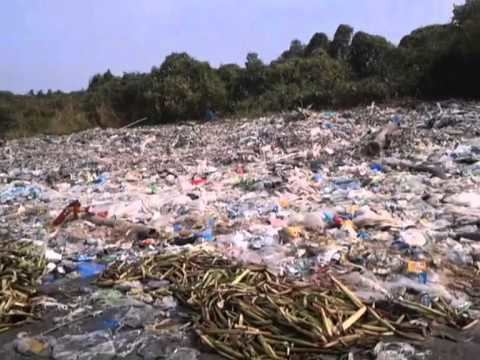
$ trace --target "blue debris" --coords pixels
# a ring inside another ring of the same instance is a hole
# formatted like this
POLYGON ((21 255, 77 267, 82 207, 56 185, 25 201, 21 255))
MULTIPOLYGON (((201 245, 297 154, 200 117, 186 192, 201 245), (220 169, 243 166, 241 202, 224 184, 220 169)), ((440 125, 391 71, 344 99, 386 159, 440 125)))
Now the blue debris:
POLYGON ((363 230, 361 230, 357 233, 357 237, 362 240, 370 240, 370 236, 369 233, 363 230))
POLYGON ((427 307, 431 307, 432 305, 432 299, 428 293, 422 293, 420 297, 420 303, 425 306, 427 307))
POLYGON ((314 173, 313 180, 317 183, 321 183, 324 179, 324 178, 320 173, 316 173, 315 175, 314 173))
POLYGON ((215 222, 213 219, 209 219, 208 221, 207 228, 203 232, 201 236, 205 241, 213 241, 215 238, 214 232, 215 226, 215 222))
POLYGON ((95 179, 94 184, 99 185, 97 186, 101 186, 105 184, 109 179, 109 174, 103 174, 99 176, 95 179))
POLYGON ((335 214, 331 212, 324 212, 323 216, 323 220, 328 224, 332 224, 334 221, 335 214))
POLYGON ((75 261, 80 262, 85 262, 92 261, 96 259, 96 256, 84 255, 78 255, 75 259, 75 261))
POLYGON ((86 262, 82 262, 78 263, 77 268, 77 270, 82 278, 86 279, 91 278, 101 273, 106 269, 106 265, 104 264, 97 263, 97 262, 88 261, 86 262))
POLYGON ((370 169, 375 172, 384 172, 384 166, 382 164, 378 163, 373 163, 372 165, 371 163, 370 169))
POLYGON ((333 182, 334 186, 338 189, 347 191, 348 190, 357 190, 361 188, 361 184, 360 181, 353 179, 345 178, 341 178, 339 179, 335 179, 333 182))
POLYGON ((10 186, 4 190, 0 192, 0 203, 3 204, 10 202, 33 199, 37 199, 40 197, 42 190, 38 187, 30 185, 16 184, 10 186))
POLYGON ((408 244, 403 241, 399 240, 395 240, 391 245, 392 248, 397 250, 400 251, 407 250, 411 247, 408 244))
POLYGON ((419 283, 423 284, 427 284, 428 279, 427 278, 427 272, 421 272, 418 277, 418 279, 419 283))
POLYGON ((392 121, 395 125, 400 126, 401 124, 401 117, 399 115, 395 115, 394 117, 393 115, 392 121))
POLYGON ((117 320, 109 319, 103 321, 104 329, 114 331, 120 328, 121 327, 121 323, 117 320))

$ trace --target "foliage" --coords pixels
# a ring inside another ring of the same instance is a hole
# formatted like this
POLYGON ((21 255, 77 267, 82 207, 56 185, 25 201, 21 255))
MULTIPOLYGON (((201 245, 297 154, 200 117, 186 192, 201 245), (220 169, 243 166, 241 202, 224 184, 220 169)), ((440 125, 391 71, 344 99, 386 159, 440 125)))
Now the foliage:
POLYGON ((357 75, 361 78, 372 76, 377 76, 381 78, 387 78, 390 66, 387 62, 387 56, 390 50, 394 48, 393 44, 389 43, 386 39, 380 36, 370 35, 364 32, 357 32, 354 36, 351 44, 349 57, 351 66, 357 75))
POLYGON ((382 37, 360 31, 355 33, 351 26, 342 24, 337 29, 331 42, 325 33, 315 33, 306 46, 298 39, 291 41, 289 48, 270 64, 264 63, 257 53, 248 53, 244 65, 228 64, 215 68, 184 53, 174 53, 166 57, 163 63, 155 66, 147 73, 125 73, 119 76, 108 70, 91 78, 87 90, 67 94, 57 91, 30 91, 24 96, 0 91, 0 136, 20 136, 38 133, 66 133, 94 126, 121 126, 147 116, 151 124, 192 119, 203 119, 209 110, 226 115, 257 114, 309 106, 316 108, 357 105, 403 97, 439 98, 450 97, 479 98, 478 88, 480 77, 480 0, 468 0, 465 4, 454 8, 452 22, 448 24, 426 26, 413 31, 401 40, 399 46, 395 46, 382 37))
POLYGON ((330 44, 330 42, 328 36, 324 33, 315 33, 312 37, 308 44, 305 48, 304 53, 305 56, 313 56, 321 52, 319 50, 328 51, 330 44))
POLYGON ((354 30, 350 25, 341 24, 337 29, 334 36, 333 40, 330 46, 330 53, 333 58, 340 60, 344 60, 348 57, 350 46, 351 41, 354 30))
POLYGON ((280 57, 278 61, 280 62, 289 60, 290 59, 302 57, 304 53, 305 47, 300 40, 296 39, 291 41, 289 49, 283 52, 280 57))

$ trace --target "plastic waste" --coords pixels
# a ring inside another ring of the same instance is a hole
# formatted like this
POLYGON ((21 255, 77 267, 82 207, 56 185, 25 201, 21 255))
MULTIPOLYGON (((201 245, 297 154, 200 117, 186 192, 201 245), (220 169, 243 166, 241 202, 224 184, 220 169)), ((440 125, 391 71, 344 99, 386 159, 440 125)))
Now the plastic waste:
POLYGON ((460 206, 463 206, 471 208, 480 209, 480 193, 478 192, 468 191, 469 192, 464 192, 456 194, 449 196, 444 199, 445 202, 460 206))
POLYGON ((425 271, 421 272, 420 272, 418 276, 418 279, 421 284, 427 284, 428 280, 428 273, 425 271))
POLYGON ((334 213, 329 211, 325 211, 323 214, 323 220, 324 220, 326 224, 333 224, 334 222, 335 215, 334 213))
POLYGON ((427 241, 426 237, 424 235, 421 231, 414 229, 409 229, 404 231, 400 232, 400 240, 409 245, 410 246, 417 246, 421 247, 425 245, 427 241))
POLYGON ((263 248, 266 246, 270 246, 274 244, 274 240, 273 237, 267 236, 254 236, 248 240, 249 242, 249 248, 254 250, 258 250, 263 248))
POLYGON ((426 257, 423 251, 419 248, 415 247, 411 247, 409 250, 411 260, 407 261, 407 270, 409 274, 416 275, 418 278, 418 282, 422 284, 426 284, 428 280, 427 267, 426 257))
POLYGON ((40 188, 32 185, 18 184, 12 184, 7 186, 4 190, 0 191, 0 203, 3 204, 11 202, 19 202, 17 201, 36 199, 40 198, 42 191, 40 188))
POLYGON ((317 183, 322 183, 324 181, 324 177, 321 173, 317 173, 313 175, 313 180, 317 183))
POLYGON ((95 179, 94 182, 95 185, 100 186, 105 185, 109 179, 110 175, 106 173, 104 174, 102 174, 95 179))
POLYGON ((384 172, 384 166, 382 164, 378 163, 374 163, 370 165, 370 169, 375 172, 382 173, 380 172, 384 172))
POLYGON ((302 226, 310 230, 317 231, 321 231, 326 228, 325 216, 323 211, 319 211, 317 212, 308 213, 300 214, 293 214, 288 220, 288 224, 291 226, 295 225, 302 226))
POLYGON ((194 177, 191 181, 192 185, 197 186, 201 186, 207 184, 207 179, 199 177, 194 177))
POLYGON ((87 278, 87 279, 95 276, 102 272, 106 269, 106 265, 105 264, 101 264, 93 261, 87 261, 83 262, 79 262, 77 265, 77 270, 82 278, 87 278))
POLYGON ((91 295, 91 299, 96 302, 109 307, 113 307, 125 305, 125 303, 129 301, 119 290, 115 289, 100 289, 91 295))
POLYGON ((333 183, 336 188, 340 190, 346 191, 353 190, 357 190, 361 188, 361 184, 360 181, 354 179, 346 178, 339 178, 334 180, 333 179, 333 183))
POLYGON ((370 235, 367 231, 361 230, 357 232, 357 236, 360 240, 364 240, 365 241, 370 240, 370 235))
POLYGON ((74 359, 83 360, 91 360, 100 359, 109 360, 114 358, 116 354, 113 338, 109 331, 103 330, 102 330, 80 335, 66 335, 57 339, 56 343, 53 345, 52 356, 55 360, 70 360, 74 359))
POLYGON ((395 115, 392 117, 392 121, 395 125, 400 126, 402 121, 401 117, 399 115, 395 115))
POLYGON ((319 254, 316 258, 316 264, 320 266, 327 266, 332 262, 338 262, 341 260, 342 254, 337 247, 327 249, 319 254))
POLYGON ((47 339, 42 337, 30 337, 21 333, 18 338, 14 342, 14 347, 17 352, 29 356, 33 355, 35 356, 44 355, 48 355, 49 344, 47 339))
POLYGON ((376 356, 376 360, 411 360, 416 353, 415 349, 412 345, 405 343, 397 342, 393 342, 389 343, 379 342, 375 347, 373 351, 375 356, 376 356))
POLYGON ((208 241, 213 241, 215 238, 215 233, 214 235, 215 227, 215 222, 213 219, 209 219, 207 225, 206 229, 202 232, 201 237, 203 240, 208 241))
POLYGON ((51 249, 47 248, 45 251, 45 259, 48 261, 58 262, 62 260, 62 254, 60 254, 51 249))
POLYGON ((456 244, 454 245, 448 249, 447 257, 449 261, 456 265, 461 266, 469 265, 473 264, 473 258, 470 251, 460 244, 456 244))
POLYGON ((392 242, 391 247, 393 250, 402 251, 408 250, 410 247, 408 244, 403 241, 399 240, 396 240, 392 242))
POLYGON ((121 320, 122 324, 130 328, 144 328, 146 324, 155 322, 157 317, 163 312, 163 310, 150 305, 145 305, 131 306, 121 320))
POLYGON ((103 325, 105 330, 108 330, 115 331, 121 327, 121 323, 117 320, 111 319, 105 319, 107 320, 103 320, 103 325))
POLYGON ((473 164, 480 161, 480 145, 473 145, 459 144, 451 154, 455 162, 470 164, 473 164))
POLYGON ((171 354, 166 357, 166 360, 195 360, 199 359, 200 355, 201 355, 199 351, 195 349, 189 348, 178 348, 171 354))
POLYGON ((420 296, 420 303, 425 306, 427 307, 431 307, 432 305, 432 300, 429 294, 427 293, 422 293, 420 296))
POLYGON ((149 193, 152 194, 156 194, 158 191, 158 189, 156 185, 155 184, 151 184, 149 188, 149 193))
POLYGON ((155 307, 165 311, 174 309, 177 307, 177 303, 176 299, 172 296, 163 296, 163 297, 156 300, 154 304, 155 307))
POLYGON ((96 256, 86 255, 78 255, 75 259, 75 261, 80 262, 85 262, 92 261, 96 259, 96 256))

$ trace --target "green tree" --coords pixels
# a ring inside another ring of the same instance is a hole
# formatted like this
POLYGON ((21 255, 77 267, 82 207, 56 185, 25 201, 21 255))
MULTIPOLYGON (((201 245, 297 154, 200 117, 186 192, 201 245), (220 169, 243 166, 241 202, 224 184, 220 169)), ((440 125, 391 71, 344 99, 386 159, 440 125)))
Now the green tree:
POLYGON ((271 104, 269 110, 274 110, 291 109, 300 106, 312 105, 316 107, 332 104, 335 94, 334 90, 341 82, 345 80, 346 73, 344 68, 341 63, 327 56, 325 57, 297 58, 291 59, 285 62, 272 65, 269 78, 270 89, 265 96, 271 104))
POLYGON ((480 16, 480 0, 466 0, 464 5, 458 5, 454 7, 453 16, 453 23, 462 26, 474 25, 479 26, 480 16))
POLYGON ((242 84, 243 91, 246 96, 258 96, 266 90, 267 72, 267 68, 263 62, 259 57, 257 53, 248 53, 246 59, 245 68, 246 70, 243 75, 242 84))
POLYGON ((246 59, 245 66, 247 70, 254 70, 259 69, 264 67, 264 63, 263 62, 260 58, 258 54, 258 53, 251 52, 247 54, 246 59))
POLYGON ((152 86, 156 108, 160 111, 162 120, 167 120, 167 121, 180 119, 199 118, 203 117, 207 108, 212 108, 216 110, 223 110, 225 106, 226 96, 226 90, 224 85, 217 73, 212 69, 208 63, 198 61, 191 57, 185 53, 173 53, 167 57, 158 71, 153 73, 152 86))
POLYGON ((329 40, 328 36, 324 33, 315 33, 310 40, 304 51, 305 56, 311 56, 318 52, 318 50, 328 51, 330 43, 329 40))
POLYGON ((387 56, 390 51, 394 49, 394 45, 390 43, 384 38, 380 36, 370 35, 364 32, 357 32, 354 36, 350 48, 350 63, 353 69, 360 78, 363 78, 371 76, 378 76, 382 78, 386 78, 391 67, 391 65, 387 63, 387 56))
POLYGON ((244 99, 247 95, 244 88, 242 86, 242 77, 243 79, 246 71, 236 64, 226 64, 220 66, 218 70, 218 74, 220 78, 224 84, 227 94, 226 109, 230 113, 234 111, 236 103, 244 99))
POLYGON ((333 40, 330 45, 330 53, 333 58, 340 60, 346 60, 348 56, 350 44, 352 39, 352 37, 354 30, 350 25, 341 24, 337 29, 334 36, 333 40))
POLYGON ((304 54, 305 47, 300 40, 296 39, 295 39, 291 41, 289 49, 283 52, 278 60, 279 61, 285 61, 294 58, 302 57, 304 54))
POLYGON ((437 51, 442 50, 449 46, 452 38, 453 30, 450 24, 444 25, 432 25, 420 28, 413 31, 408 35, 404 36, 399 43, 399 47, 411 50, 420 51, 437 51))

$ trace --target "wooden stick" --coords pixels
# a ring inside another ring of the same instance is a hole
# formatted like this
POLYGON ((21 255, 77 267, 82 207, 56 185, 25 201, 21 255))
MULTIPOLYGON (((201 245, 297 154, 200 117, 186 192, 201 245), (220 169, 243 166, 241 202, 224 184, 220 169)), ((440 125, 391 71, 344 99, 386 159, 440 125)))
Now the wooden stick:
POLYGON ((148 117, 143 117, 145 118, 142 118, 133 122, 122 127, 119 129, 125 129, 135 125, 144 121, 148 119, 148 117))

